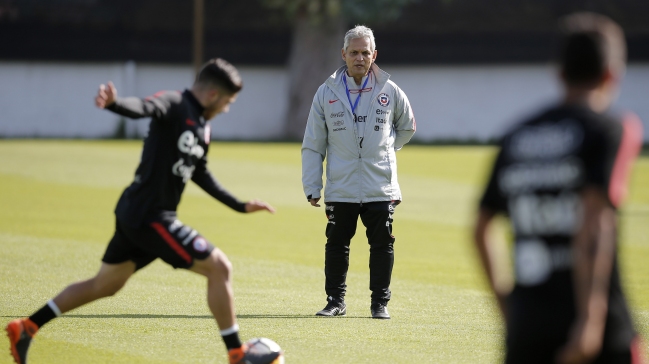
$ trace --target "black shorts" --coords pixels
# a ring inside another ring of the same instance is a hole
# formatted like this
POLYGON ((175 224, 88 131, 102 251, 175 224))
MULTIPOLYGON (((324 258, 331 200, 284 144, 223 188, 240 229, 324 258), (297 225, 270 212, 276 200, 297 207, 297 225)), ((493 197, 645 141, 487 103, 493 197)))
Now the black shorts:
MULTIPOLYGON (((525 345, 508 343, 507 346, 505 364, 538 364, 555 363, 558 353, 565 345, 567 339, 561 342, 549 340, 540 340, 534 343, 528 343, 525 345)), ((614 349, 604 348, 590 364, 639 364, 643 363, 641 352, 641 341, 636 337, 627 348, 614 349)), ((564 337, 567 335, 557 335, 557 337, 564 337)))
POLYGON ((214 249, 213 245, 200 235, 197 231, 182 223, 174 217, 168 218, 160 217, 140 227, 134 228, 124 224, 117 220, 115 234, 108 245, 102 261, 109 264, 119 264, 129 260, 136 263, 136 269, 141 269, 157 258, 161 259, 175 268, 183 268, 187 269, 192 266, 195 259, 200 260, 206 259, 214 249))
MULTIPOLYGON (((563 346, 556 346, 558 347, 542 348, 536 348, 533 351, 529 350, 523 353, 514 351, 510 348, 507 352, 505 363, 508 364, 514 364, 518 363, 523 364, 549 364, 556 363, 556 358, 558 353, 563 346)), ((626 351, 613 351, 603 350, 590 364, 639 364, 643 363, 639 355, 636 354, 630 349, 626 351)))
MULTIPOLYGON (((576 319, 576 310, 573 299, 572 290, 572 283, 567 272, 555 282, 563 282, 554 286, 555 291, 536 292, 532 293, 529 288, 517 286, 507 299, 508 313, 505 364, 539 364, 556 362, 556 357, 560 350, 567 344, 572 327, 576 319), (552 299, 548 298, 550 294, 554 295, 552 299)), ((604 334, 602 350, 590 364, 624 364, 639 363, 633 354, 639 349, 639 342, 630 322, 619 319, 618 315, 612 314, 610 310, 607 316, 607 328, 604 334)), ((613 305, 609 299, 609 310, 620 305, 613 305)))

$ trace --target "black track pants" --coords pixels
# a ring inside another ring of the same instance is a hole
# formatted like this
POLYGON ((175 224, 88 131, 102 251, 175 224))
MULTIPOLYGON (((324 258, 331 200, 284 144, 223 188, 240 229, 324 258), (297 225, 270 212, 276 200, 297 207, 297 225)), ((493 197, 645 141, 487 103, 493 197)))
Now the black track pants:
POLYGON ((372 302, 378 302, 387 303, 392 295, 389 289, 394 260, 394 253, 393 246, 395 239, 392 233, 392 226, 394 209, 400 201, 383 201, 385 202, 355 203, 344 203, 336 202, 326 203, 326 212, 328 219, 326 231, 327 242, 325 252, 325 274, 326 278, 325 289, 327 295, 336 298, 344 298, 346 291, 346 278, 349 262, 350 241, 355 234, 359 215, 366 230, 366 234, 370 248, 370 283, 369 287, 372 292, 372 302))

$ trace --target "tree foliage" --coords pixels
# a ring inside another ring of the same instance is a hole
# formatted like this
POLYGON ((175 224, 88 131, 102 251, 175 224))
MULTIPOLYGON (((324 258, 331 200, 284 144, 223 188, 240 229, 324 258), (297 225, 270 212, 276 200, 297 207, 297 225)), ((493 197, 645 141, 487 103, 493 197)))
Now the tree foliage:
POLYGON ((288 66, 289 73, 288 86, 288 107, 285 126, 285 136, 290 139, 299 140, 302 136, 311 104, 312 96, 326 77, 342 63, 340 53, 344 33, 348 22, 387 21, 396 19, 404 6, 418 0, 260 0, 267 8, 283 10, 293 26, 293 37, 288 66))
POLYGON ((344 7, 349 17, 350 20, 367 21, 392 21, 397 19, 401 14, 403 7, 410 4, 419 1, 417 0, 345 0, 344 3, 344 7))
POLYGON ((342 17, 350 21, 389 21, 394 20, 399 17, 404 6, 419 1, 417 0, 262 0, 262 4, 270 8, 277 9, 283 9, 287 17, 292 20, 301 15, 306 15, 311 21, 318 22, 326 21, 327 18, 342 17))

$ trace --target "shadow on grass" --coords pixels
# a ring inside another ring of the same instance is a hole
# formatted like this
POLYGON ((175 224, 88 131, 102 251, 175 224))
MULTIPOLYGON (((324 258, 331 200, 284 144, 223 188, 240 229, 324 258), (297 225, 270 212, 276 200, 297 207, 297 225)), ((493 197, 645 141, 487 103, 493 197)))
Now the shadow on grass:
MULTIPOLYGON (((89 314, 87 315, 72 314, 59 317, 58 319, 72 318, 95 319, 210 319, 214 320, 214 317, 210 315, 170 315, 148 314, 89 314)), ((242 320, 249 319, 302 319, 306 318, 311 319, 327 319, 327 317, 321 317, 313 315, 306 315, 296 314, 292 315, 276 314, 245 314, 241 315, 237 315, 237 318, 242 320)), ((369 319, 371 318, 367 316, 345 316, 339 318, 369 319)), ((3 318, 21 318, 26 316, 0 316, 3 318)))
POLYGON ((301 318, 316 319, 354 319, 368 319, 372 318, 368 316, 350 316, 348 315, 340 317, 326 317, 311 315, 298 315, 300 314, 293 315, 271 314, 262 315, 262 314, 257 315, 253 314, 245 314, 243 315, 237 315, 237 319, 267 319, 271 318, 287 319, 298 318, 303 319, 301 318))

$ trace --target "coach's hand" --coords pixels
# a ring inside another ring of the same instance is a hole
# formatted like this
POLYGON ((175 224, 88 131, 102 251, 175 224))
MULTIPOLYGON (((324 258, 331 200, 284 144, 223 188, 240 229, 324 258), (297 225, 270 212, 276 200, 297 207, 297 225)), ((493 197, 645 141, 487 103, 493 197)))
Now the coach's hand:
POLYGON ((319 206, 318 201, 321 199, 319 198, 313 198, 309 200, 310 204, 315 207, 320 207, 320 204, 319 206))
POLYGON ((110 80, 107 85, 101 84, 99 87, 98 93, 95 99, 96 106, 102 109, 114 103, 117 96, 117 91, 113 83, 110 80))
POLYGON ((250 201, 246 203, 245 208, 246 213, 249 213, 258 211, 265 210, 271 213, 275 213, 275 209, 270 205, 267 203, 263 201, 257 200, 256 199, 250 201))

